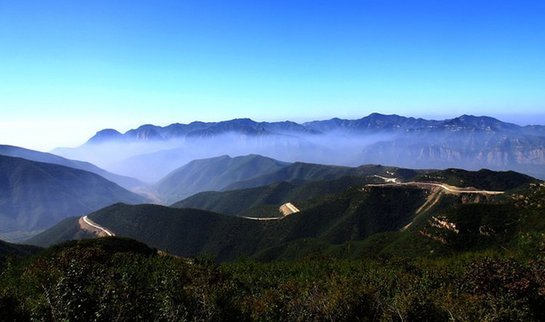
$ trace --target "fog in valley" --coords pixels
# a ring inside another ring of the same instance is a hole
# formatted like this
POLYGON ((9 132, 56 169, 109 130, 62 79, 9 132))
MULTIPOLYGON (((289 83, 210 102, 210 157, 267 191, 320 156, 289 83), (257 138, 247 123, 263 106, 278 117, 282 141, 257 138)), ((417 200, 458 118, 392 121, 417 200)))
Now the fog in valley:
POLYGON ((378 164, 414 168, 435 168, 439 169, 453 167, 474 170, 485 168, 497 170, 514 170, 543 178, 545 174, 542 168, 545 163, 543 141, 527 136, 508 137, 502 134, 487 132, 472 132, 468 133, 450 132, 429 132, 401 133, 382 131, 375 133, 356 133, 348 131, 333 131, 326 134, 309 134, 305 133, 248 135, 244 133, 230 132, 215 135, 194 137, 188 136, 163 140, 152 139, 144 140, 113 140, 97 143, 88 143, 76 148, 60 148, 53 152, 71 159, 88 161, 114 173, 137 178, 147 183, 155 183, 170 172, 194 160, 226 155, 233 157, 250 154, 258 154, 282 161, 354 166, 365 164, 378 164))

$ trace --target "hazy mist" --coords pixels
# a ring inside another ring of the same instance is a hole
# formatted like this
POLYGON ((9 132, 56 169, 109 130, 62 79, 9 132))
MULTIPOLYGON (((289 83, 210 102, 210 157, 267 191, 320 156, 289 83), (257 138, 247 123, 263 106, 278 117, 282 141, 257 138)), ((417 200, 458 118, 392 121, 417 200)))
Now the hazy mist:
POLYGON ((149 183, 156 182, 173 170, 193 160, 225 155, 236 156, 251 154, 257 154, 288 162, 300 161, 304 162, 353 166, 369 163, 416 168, 440 168, 455 167, 469 169, 488 168, 498 170, 514 170, 527 173, 538 177, 544 177, 543 167, 545 163, 543 143, 530 137, 522 137, 510 138, 502 134, 481 132, 465 133, 451 132, 445 133, 429 132, 407 133, 357 134, 346 131, 336 131, 326 134, 298 134, 248 135, 234 132, 202 137, 186 137, 164 141, 155 140, 139 141, 114 141, 96 144, 88 144, 72 149, 57 149, 55 152, 69 158, 88 161, 116 173, 137 178, 149 183))

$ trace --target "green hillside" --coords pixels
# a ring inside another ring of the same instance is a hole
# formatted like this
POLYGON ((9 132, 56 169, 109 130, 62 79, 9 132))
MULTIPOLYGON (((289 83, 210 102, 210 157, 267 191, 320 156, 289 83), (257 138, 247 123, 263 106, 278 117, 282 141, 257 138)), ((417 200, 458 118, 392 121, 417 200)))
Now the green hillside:
POLYGON ((294 201, 300 202, 326 195, 343 191, 352 186, 362 186, 368 183, 383 183, 384 180, 376 176, 394 177, 404 181, 412 179, 418 175, 427 172, 420 170, 405 169, 375 165, 366 165, 354 168, 302 163, 294 163, 272 173, 249 180, 236 182, 228 186, 221 191, 208 191, 196 194, 171 205, 177 208, 197 208, 232 215, 247 215, 249 210, 253 216, 261 217, 273 216, 277 214, 278 206, 283 203, 294 201), (261 210, 268 212, 263 215, 258 215, 261 210))
POLYGON ((480 189, 503 191, 516 188, 533 182, 540 182, 538 180, 526 175, 512 171, 493 171, 485 169, 482 169, 478 171, 470 171, 459 169, 445 169, 447 170, 431 171, 418 175, 414 180, 423 181, 437 181, 460 187, 472 187, 480 189))
MULTIPOLYGON (((545 206, 545 183, 530 183, 527 188, 510 190, 504 195, 487 197, 467 194, 455 195, 440 193, 438 200, 431 208, 415 214, 410 225, 403 229, 382 230, 383 232, 371 235, 367 238, 344 241, 340 239, 334 240, 313 236, 278 245, 260 252, 256 257, 265 260, 291 260, 308 256, 330 256, 338 258, 391 258, 395 257, 426 258, 448 257, 469 252, 503 252, 531 257, 545 245, 545 222, 543 218, 545 206)), ((381 188, 382 189, 405 189, 399 187, 381 188)), ((375 210, 382 204, 374 204, 375 210)))
MULTIPOLYGON (((486 171, 471 172, 433 171, 415 171, 375 166, 355 168, 362 174, 381 173, 406 180, 431 173, 436 180, 440 174, 449 184, 453 178, 464 178, 465 182, 484 176, 496 179, 485 183, 477 189, 510 188, 504 194, 494 195, 479 193, 452 193, 436 186, 377 184, 385 181, 373 175, 309 182, 282 183, 251 189, 199 194, 176 205, 180 207, 207 208, 216 212, 186 208, 173 208, 149 205, 131 206, 119 203, 91 214, 89 218, 111 230, 117 235, 133 238, 170 253, 182 256, 194 256, 207 254, 219 261, 231 260, 243 255, 268 260, 284 258, 293 259, 319 253, 351 257, 360 254, 401 256, 405 253, 420 256, 434 256, 506 246, 505 242, 518 238, 513 229, 520 231, 535 229, 541 225, 522 228, 518 224, 523 216, 537 208, 540 199, 534 196, 532 206, 524 211, 516 207, 520 199, 541 189, 541 183, 532 178, 517 174, 507 173, 511 178, 501 181, 502 173, 492 175, 486 171), (262 213, 274 215, 280 203, 295 200, 302 211, 279 220, 259 221, 232 216, 262 213), (366 186, 367 181, 375 184, 366 186)), ((65 222, 45 232, 31 243, 38 245, 47 245, 66 239, 82 237, 65 222)))
MULTIPOLYGON (((35 256, 0 267, 0 308, 2 319, 7 321, 58 320, 178 321, 182 318, 195 321, 309 321, 331 320, 336 321, 445 321, 449 320, 472 321, 542 321, 545 317, 542 309, 545 302, 545 296, 542 291, 545 286, 545 257, 535 248, 530 257, 506 251, 465 252, 460 254, 435 258, 412 256, 372 258, 361 252, 352 259, 339 259, 322 253, 299 260, 260 262, 244 259, 218 265, 202 257, 191 259, 166 256, 139 242, 124 238, 108 237, 97 239, 68 242, 48 249, 35 256)), ((312 244, 312 240, 300 240, 297 245, 312 244)), ((351 242, 356 246, 364 242, 351 242)))
POLYGON ((67 167, 46 163, 35 162, 18 158, 0 156, 0 234, 5 234, 11 236, 22 235, 47 228, 69 216, 81 215, 120 201, 130 203, 141 203, 146 201, 144 198, 132 193, 109 181, 93 173, 67 167))
POLYGON ((353 168, 342 168, 300 163, 288 166, 272 174, 250 181, 239 182, 231 185, 227 189, 235 188, 239 186, 253 185, 257 181, 264 182, 278 180, 282 178, 289 180, 252 188, 221 191, 209 191, 196 194, 171 205, 176 208, 196 208, 231 215, 250 215, 258 217, 272 217, 278 215, 278 206, 287 202, 295 202, 299 205, 307 205, 307 200, 341 192, 353 186, 363 187, 367 183, 384 183, 383 179, 376 177, 396 178, 400 181, 422 181, 441 182, 460 187, 474 187, 478 189, 497 190, 503 191, 527 185, 538 180, 515 172, 496 172, 488 170, 468 171, 456 169, 438 170, 415 170, 369 165, 353 168), (354 175, 330 180, 322 180, 323 177, 334 177, 347 172, 354 175))
POLYGON ((69 217, 64 219, 52 227, 26 240, 25 243, 32 245, 39 245, 42 247, 46 247, 66 241, 76 239, 96 238, 95 235, 80 228, 79 221, 80 217, 69 217))
POLYGON ((235 182, 227 186, 222 190, 234 190, 258 187, 278 182, 303 181, 307 181, 330 180, 354 174, 354 168, 346 167, 325 165, 296 162, 274 172, 257 176, 251 179, 235 182))
POLYGON ((232 158, 228 156, 223 156, 207 159, 195 160, 180 168, 175 170, 159 181, 156 185, 156 189, 159 194, 166 204, 170 204, 181 200, 198 192, 220 190, 235 182, 252 178, 265 174, 274 172, 288 165, 287 163, 264 157, 257 155, 249 155, 232 158))
POLYGON ((195 209, 177 209, 153 205, 141 205, 133 206, 122 204, 116 204, 89 215, 89 218, 113 231, 118 236, 133 238, 169 253, 181 256, 195 256, 201 254, 209 254, 220 260, 229 260, 244 255, 253 254, 258 248, 268 223, 243 219, 195 209))
POLYGON ((383 183, 382 179, 375 177, 376 175, 391 178, 395 177, 403 181, 411 180, 420 174, 428 172, 424 170, 416 170, 378 165, 364 165, 357 167, 347 167, 297 162, 272 173, 263 175, 249 180, 239 181, 228 186, 223 190, 232 190, 252 188, 279 182, 306 182, 329 181, 342 178, 348 176, 359 177, 365 179, 365 182, 383 183))
POLYGON ((216 191, 202 192, 187 198, 172 205, 175 208, 193 208, 206 210, 229 215, 245 215, 249 212, 255 213, 259 217, 273 217, 279 214, 278 207, 282 204, 288 202, 304 202, 310 199, 334 193, 342 192, 352 186, 363 186, 368 180, 364 177, 344 177, 339 179, 318 181, 309 183, 293 182, 284 182, 276 183, 265 186, 254 188, 218 192, 216 191), (259 211, 264 212, 259 216, 259 211))
MULTIPOLYGON (((159 249, 181 256, 195 256, 201 254, 208 254, 220 261, 231 260, 241 256, 253 256, 266 249, 304 238, 317 238, 329 243, 340 243, 350 240, 361 240, 377 232, 398 230, 411 221, 415 211, 425 199, 425 193, 418 189, 375 189, 367 193, 355 188, 342 193, 308 202, 310 207, 297 214, 275 221, 257 221, 193 209, 180 209, 151 205, 132 206, 123 204, 117 204, 88 215, 90 219, 111 230, 117 235, 137 239, 159 249)), ((65 232, 69 230, 66 222, 56 226, 45 232, 40 236, 51 236, 49 240, 43 238, 31 240, 38 245, 47 245, 55 242, 53 230, 65 232)))

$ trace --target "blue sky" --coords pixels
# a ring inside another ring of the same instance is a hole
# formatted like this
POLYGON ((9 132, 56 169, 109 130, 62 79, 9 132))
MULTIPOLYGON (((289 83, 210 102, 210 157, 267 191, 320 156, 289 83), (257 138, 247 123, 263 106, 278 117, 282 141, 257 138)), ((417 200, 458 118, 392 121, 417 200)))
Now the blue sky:
POLYGON ((0 0, 0 143, 21 145, 42 150, 62 145, 78 145, 103 127, 125 130, 145 123, 164 124, 197 120, 212 121, 244 117, 260 120, 306 120, 336 117, 359 118, 372 112, 441 118, 463 114, 490 115, 514 122, 545 124, 545 1, 441 0, 431 1, 320 1, 316 0, 190 1, 95 1, 0 0))

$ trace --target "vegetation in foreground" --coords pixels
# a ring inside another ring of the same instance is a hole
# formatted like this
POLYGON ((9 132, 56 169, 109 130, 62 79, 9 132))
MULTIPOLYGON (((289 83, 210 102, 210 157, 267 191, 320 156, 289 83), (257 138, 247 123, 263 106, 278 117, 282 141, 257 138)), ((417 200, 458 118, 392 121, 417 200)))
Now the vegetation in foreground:
POLYGON ((115 238, 103 238, 92 240, 72 241, 47 249, 35 256, 5 261, 1 269, 0 288, 0 320, 77 321, 133 321, 137 320, 174 321, 194 320, 281 321, 335 320, 340 321, 401 320, 408 321, 476 320, 485 321, 512 320, 545 320, 545 258, 541 256, 530 258, 521 254, 486 251, 432 259, 384 258, 346 260, 323 257, 308 258, 292 261, 259 262, 246 260, 220 264, 201 258, 191 260, 163 255, 141 243, 129 239, 115 238))

